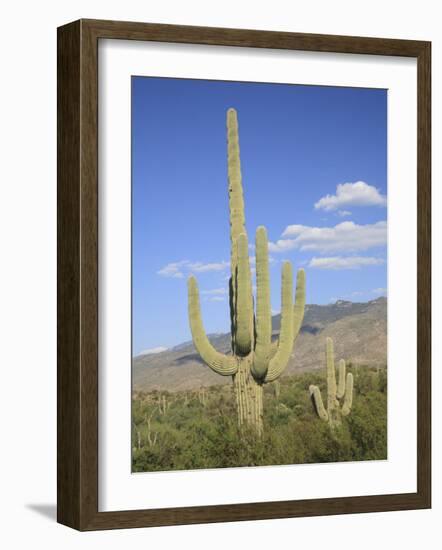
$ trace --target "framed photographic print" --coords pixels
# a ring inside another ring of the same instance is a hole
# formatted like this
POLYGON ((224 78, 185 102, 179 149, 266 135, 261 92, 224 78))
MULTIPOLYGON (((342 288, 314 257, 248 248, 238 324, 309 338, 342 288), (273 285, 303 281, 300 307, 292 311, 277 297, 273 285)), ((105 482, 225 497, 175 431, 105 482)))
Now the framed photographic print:
POLYGON ((427 508, 431 507, 430 240, 430 48, 429 42, 87 20, 80 20, 58 29, 58 521, 80 530, 89 530, 427 508))

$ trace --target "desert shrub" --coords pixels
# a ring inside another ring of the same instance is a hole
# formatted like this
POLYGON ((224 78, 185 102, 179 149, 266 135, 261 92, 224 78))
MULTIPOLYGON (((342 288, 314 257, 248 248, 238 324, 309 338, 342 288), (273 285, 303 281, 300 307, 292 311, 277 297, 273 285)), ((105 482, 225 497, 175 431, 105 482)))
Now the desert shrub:
POLYGON ((233 393, 220 386, 206 388, 206 399, 204 404, 199 401, 197 392, 138 392, 133 396, 132 417, 133 471, 184 470, 204 468, 215 468, 383 459, 387 458, 387 369, 349 366, 349 370, 354 373, 355 391, 352 413, 343 420, 341 428, 332 432, 327 424, 316 416, 310 398, 308 390, 310 384, 318 384, 325 397, 326 393, 326 380, 323 372, 310 372, 282 378, 278 399, 271 387, 264 389, 264 436, 258 440, 253 433, 238 429, 235 403, 233 393), (155 444, 149 446, 146 423, 148 416, 151 420, 150 425, 151 435, 156 434, 155 444), (166 413, 161 413, 158 403, 162 394, 167 396, 168 405, 166 413), (141 445, 138 449, 138 434, 141 434, 141 445))
POLYGON ((352 440, 354 460, 360 460, 387 459, 387 420, 386 411, 387 405, 385 393, 371 391, 363 399, 355 401, 354 407, 352 413, 348 418, 348 424, 352 440))

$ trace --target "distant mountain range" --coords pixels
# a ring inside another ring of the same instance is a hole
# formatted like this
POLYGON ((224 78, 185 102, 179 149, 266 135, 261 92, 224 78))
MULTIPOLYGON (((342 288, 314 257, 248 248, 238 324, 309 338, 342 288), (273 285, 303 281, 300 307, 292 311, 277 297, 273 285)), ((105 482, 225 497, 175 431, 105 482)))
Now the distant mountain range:
MULTIPOLYGON (((284 374, 325 368, 325 338, 329 336, 334 339, 336 360, 343 358, 352 363, 368 365, 387 365, 387 299, 382 297, 368 302, 358 303, 341 300, 329 305, 306 305, 304 321, 288 366, 284 374)), ((145 391, 160 390, 176 391, 198 387, 231 383, 231 378, 218 375, 202 362, 191 341, 188 341, 162 352, 144 354, 133 358, 133 389, 145 391)), ((230 334, 209 334, 209 339, 219 352, 230 353, 230 334)), ((272 318, 273 334, 276 339, 279 332, 280 315, 276 315, 272 318)))

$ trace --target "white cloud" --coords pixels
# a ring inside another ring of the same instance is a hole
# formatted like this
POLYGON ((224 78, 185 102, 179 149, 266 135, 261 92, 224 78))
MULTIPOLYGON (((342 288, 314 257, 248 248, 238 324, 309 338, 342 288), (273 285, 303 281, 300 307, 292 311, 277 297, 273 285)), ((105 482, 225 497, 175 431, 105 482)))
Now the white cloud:
POLYGON ((367 266, 379 265, 385 263, 385 260, 381 258, 353 256, 349 257, 335 256, 337 257, 327 257, 319 258, 315 257, 310 260, 309 267, 313 268, 333 270, 356 269, 367 266))
POLYGON ((183 264, 183 262, 177 262, 173 263, 170 263, 165 266, 156 273, 164 277, 179 278, 183 278, 184 274, 182 273, 181 268, 183 264))
POLYGON ((169 263, 158 271, 157 274, 164 277, 177 278, 183 278, 187 274, 193 273, 214 272, 223 271, 228 268, 230 264, 226 261, 210 263, 196 262, 192 262, 188 260, 180 260, 182 261, 169 263))
MULTIPOLYGON (((158 275, 169 278, 182 278, 193 273, 220 272, 230 270, 230 262, 226 261, 214 262, 195 262, 188 260, 181 260, 181 261, 169 263, 156 272, 158 275)), ((253 253, 249 258, 252 273, 255 273, 256 258, 253 253)), ((277 262, 273 257, 269 256, 269 263, 271 264, 277 262)), ((224 278, 227 280, 231 277, 227 273, 224 278)))
POLYGON ((157 354, 162 352, 167 351, 168 348, 167 347, 159 346, 157 347, 156 347, 148 349, 142 351, 137 355, 144 355, 157 354))
POLYGON ((224 288, 219 288, 202 290, 201 293, 205 302, 221 302, 225 301, 228 294, 228 287, 224 288))
POLYGON ((203 295, 216 296, 220 296, 227 295, 228 291, 227 288, 217 288, 213 289, 207 290, 202 290, 201 293, 203 295))
POLYGON ((387 288, 376 288, 371 291, 373 294, 380 295, 384 296, 387 295, 387 288))
POLYGON ((359 225, 351 221, 348 221, 340 223, 333 227, 313 227, 301 225, 291 225, 286 228, 281 236, 284 237, 275 243, 269 242, 269 250, 272 252, 286 252, 293 249, 298 249, 302 251, 316 251, 321 253, 346 251, 347 252, 353 252, 365 250, 374 247, 386 245, 387 241, 387 221, 381 221, 373 224, 359 225))
POLYGON ((268 247, 270 251, 276 253, 285 252, 293 249, 297 247, 297 245, 294 239, 281 239, 275 242, 270 242, 268 243, 268 247))
POLYGON ((326 211, 330 211, 353 206, 376 206, 385 207, 387 204, 387 197, 381 194, 377 188, 362 181, 358 181, 354 183, 349 183, 337 184, 336 195, 326 195, 314 204, 315 209, 322 209, 326 211))
POLYGON ((230 264, 225 261, 215 263, 206 263, 198 262, 188 263, 188 267, 191 272, 199 272, 197 273, 203 272, 222 271, 228 268, 230 264))
POLYGON ((335 213, 340 217, 344 217, 352 215, 351 214, 351 212, 347 210, 339 210, 335 213))

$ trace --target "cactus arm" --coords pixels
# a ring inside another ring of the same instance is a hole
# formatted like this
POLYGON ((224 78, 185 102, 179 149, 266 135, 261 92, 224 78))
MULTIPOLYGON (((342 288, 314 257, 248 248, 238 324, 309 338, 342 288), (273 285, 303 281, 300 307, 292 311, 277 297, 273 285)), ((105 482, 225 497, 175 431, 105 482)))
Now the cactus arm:
POLYGON ((237 369, 237 364, 234 357, 225 355, 217 351, 210 342, 204 330, 202 321, 200 308, 198 286, 195 277, 191 276, 188 281, 188 302, 189 320, 194 344, 198 352, 203 360, 212 370, 221 375, 232 375, 236 373, 237 369))
POLYGON ((305 273, 304 269, 299 269, 297 273, 297 279, 294 309, 294 340, 296 340, 303 322, 305 307, 305 289, 306 285, 305 280, 305 273))
POLYGON ((238 259, 236 283, 237 283, 236 292, 236 318, 235 351, 240 356, 245 356, 250 353, 252 345, 252 340, 253 322, 252 324, 253 309, 251 275, 248 251, 248 241, 245 233, 241 233, 237 239, 238 251, 238 259))
POLYGON ((339 362, 338 367, 338 382, 337 393, 336 395, 338 399, 342 399, 345 393, 346 375, 346 367, 345 360, 341 359, 339 362))
POLYGON ((327 376, 327 392, 328 396, 327 403, 327 409, 329 413, 336 407, 336 381, 334 359, 334 355, 333 340, 329 336, 326 340, 326 354, 327 376))
POLYGON ((322 396, 318 387, 314 385, 310 385, 309 389, 310 395, 314 405, 315 410, 321 420, 328 421, 328 414, 323 404, 322 396))
POLYGON ((353 395, 353 377, 352 373, 348 373, 347 376, 346 383, 345 396, 344 403, 342 409, 342 416, 346 416, 350 413, 352 405, 353 395))
POLYGON ((281 312, 281 325, 278 346, 277 350, 274 356, 270 359, 267 373, 263 382, 271 382, 280 376, 287 365, 293 349, 293 280, 292 267, 290 262, 284 262, 282 272, 282 289, 281 312))
MULTIPOLYGON (((305 271, 301 268, 297 273, 297 281, 295 297, 295 303, 293 307, 294 321, 294 329, 293 338, 295 343, 301 327, 303 322, 305 307, 305 271)), ((270 351, 269 358, 273 357, 276 352, 278 343, 274 340, 270 345, 270 351)))
POLYGON ((254 376, 259 379, 263 378, 266 374, 270 357, 272 327, 270 293, 270 282, 267 233, 265 227, 259 226, 256 232, 256 282, 257 286, 256 295, 256 337, 254 359, 251 369, 254 376))

